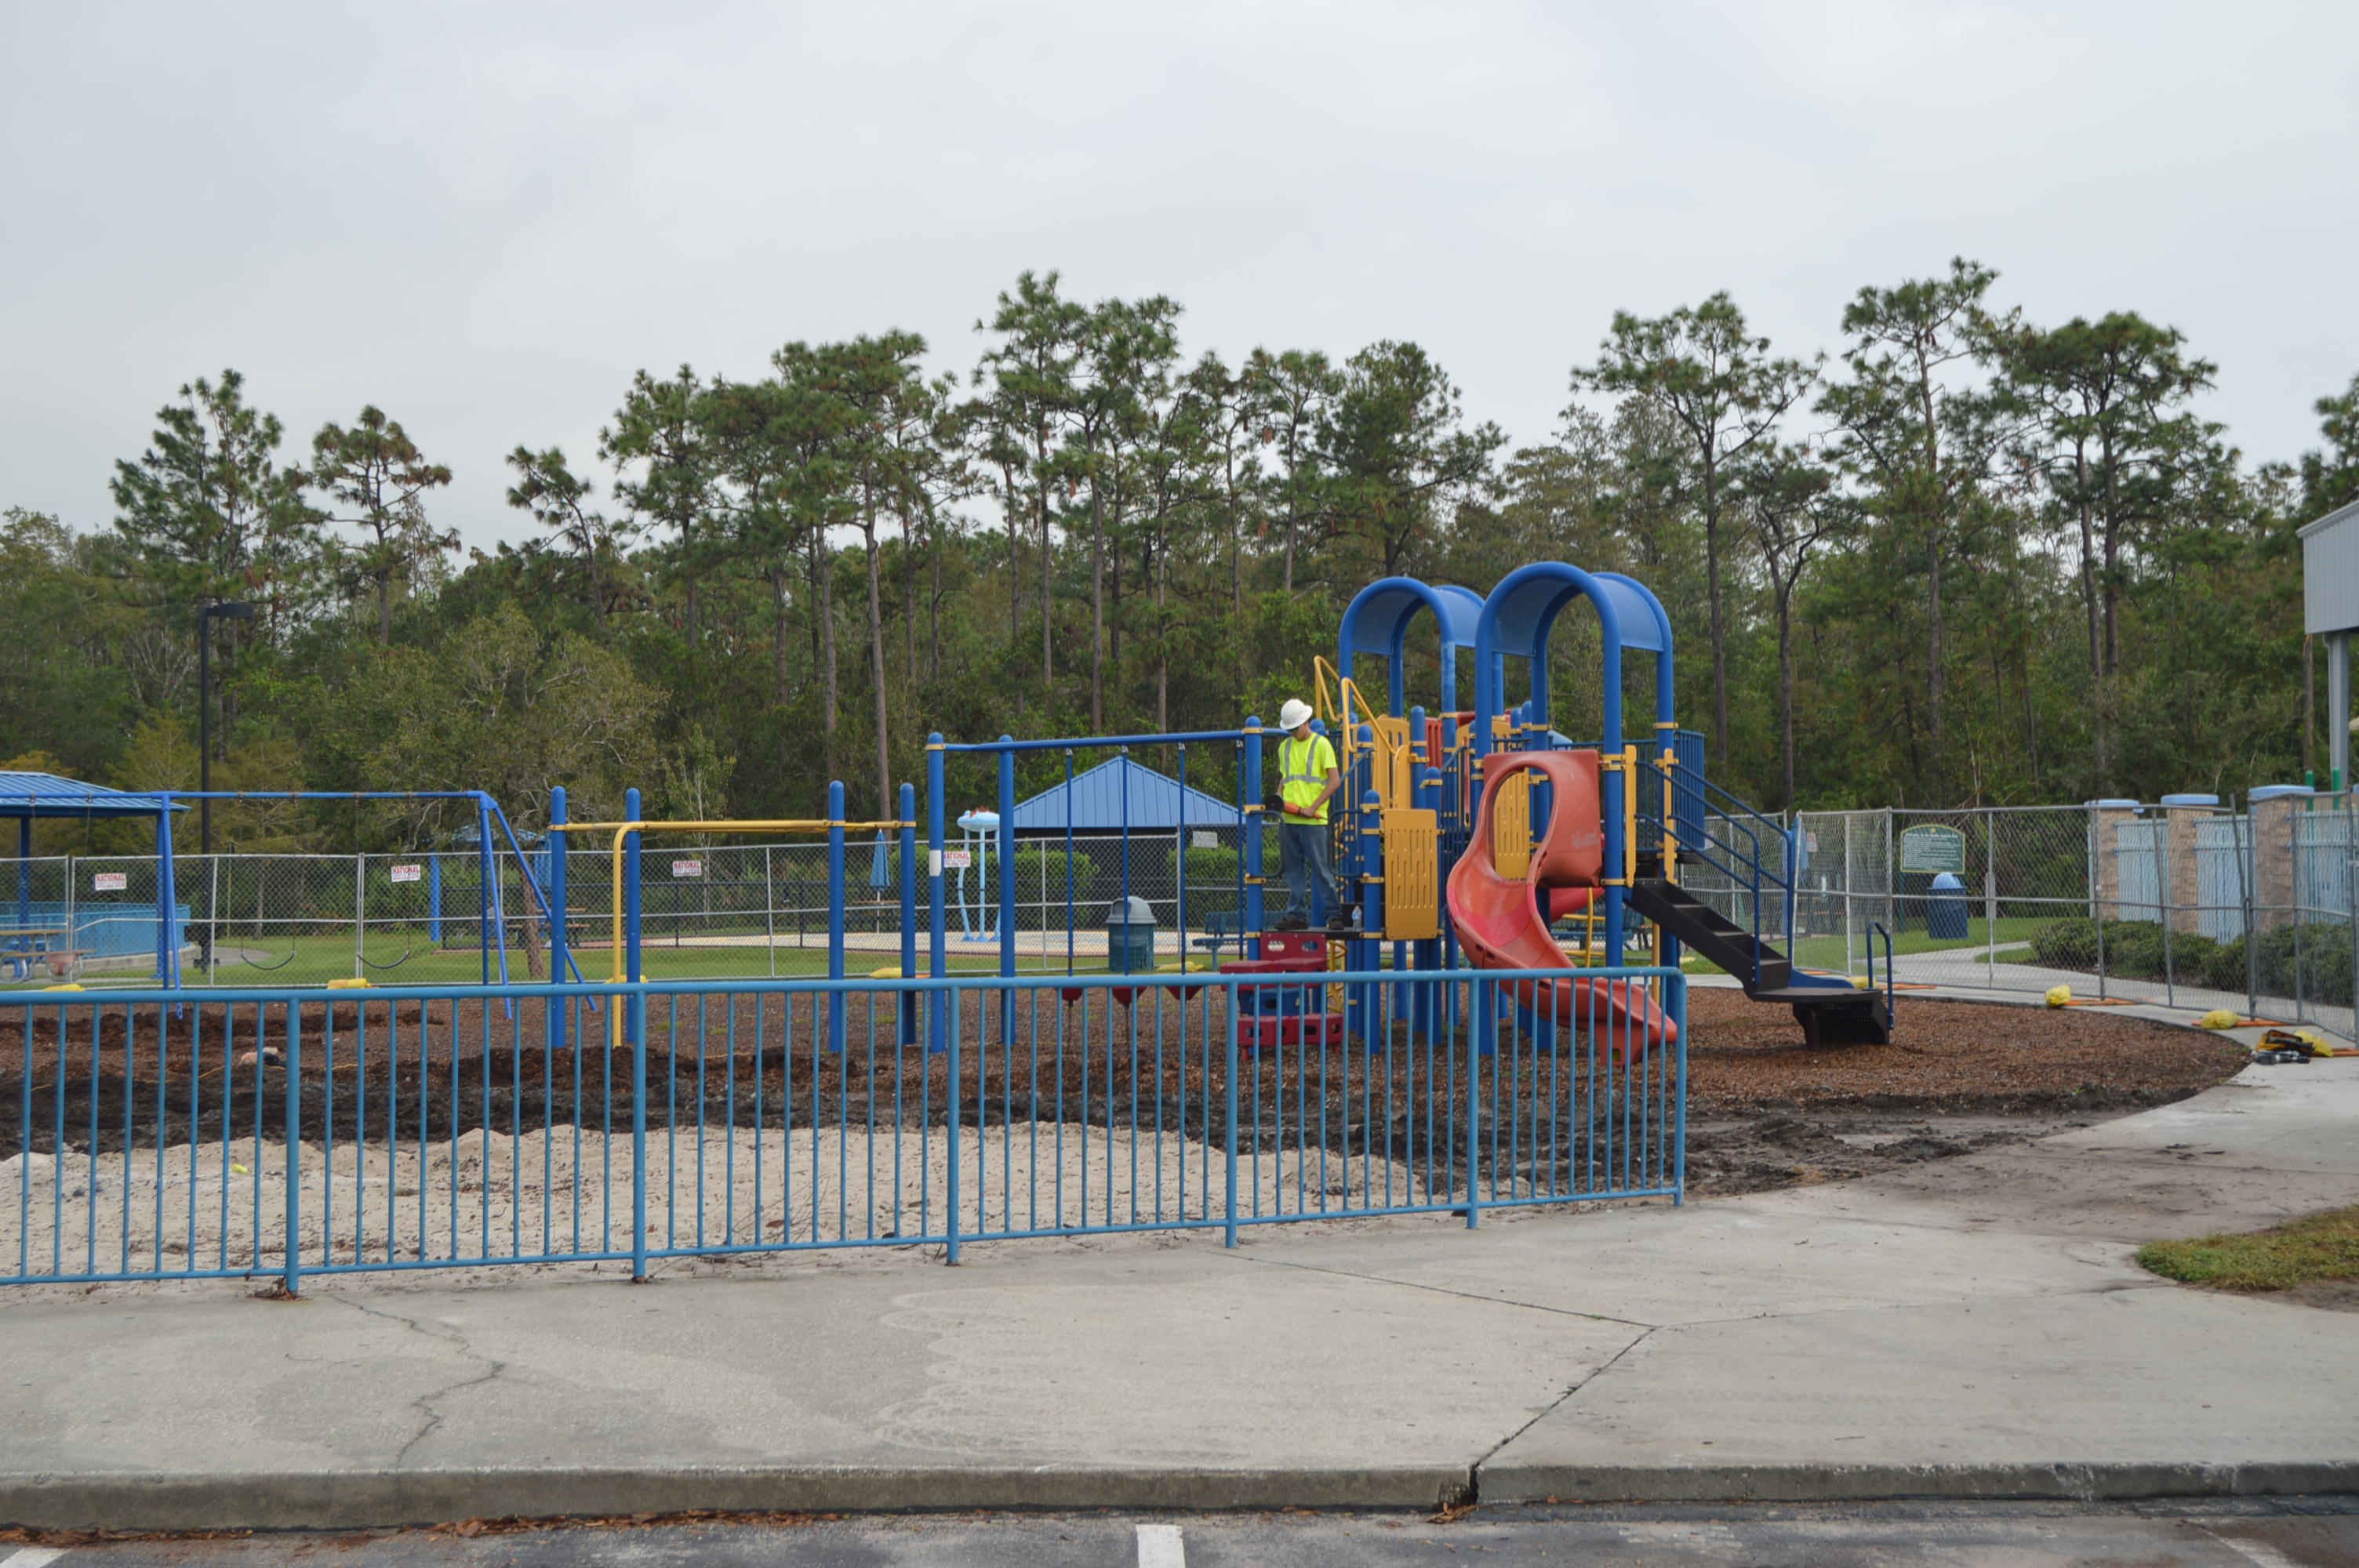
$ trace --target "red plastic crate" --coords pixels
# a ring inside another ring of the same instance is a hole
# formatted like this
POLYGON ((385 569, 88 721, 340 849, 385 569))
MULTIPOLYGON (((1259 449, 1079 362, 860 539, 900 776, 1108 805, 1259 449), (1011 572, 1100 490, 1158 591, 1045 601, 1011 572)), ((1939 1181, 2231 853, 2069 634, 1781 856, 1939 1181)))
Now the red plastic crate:
POLYGON ((1345 1044, 1344 1015, 1337 1011, 1239 1022, 1240 1049, 1251 1050, 1305 1044, 1337 1048, 1345 1044))

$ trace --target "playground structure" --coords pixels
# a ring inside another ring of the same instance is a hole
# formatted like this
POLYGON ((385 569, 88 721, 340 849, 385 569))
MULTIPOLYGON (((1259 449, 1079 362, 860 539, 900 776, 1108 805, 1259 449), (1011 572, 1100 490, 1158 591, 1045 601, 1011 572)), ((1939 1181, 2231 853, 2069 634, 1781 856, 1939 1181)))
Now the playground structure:
MULTIPOLYGON (((1125 973, 1187 967, 1192 944, 1281 991, 1255 1027, 1268 1041, 1368 1038, 1366 1009, 1349 989, 1300 979, 1318 970, 1493 971, 1626 967, 1633 959, 1674 968, 1690 951, 1733 974, 1755 1000, 1788 1005, 1813 1044, 1882 1040, 1889 1028, 1890 969, 1880 999, 1844 976, 1808 972, 1788 960, 1798 887, 1788 833, 1707 779, 1701 736, 1677 727, 1672 627, 1658 600, 1635 579, 1545 561, 1513 571, 1487 594, 1396 576, 1368 586, 1343 611, 1335 662, 1311 671, 1321 727, 1337 741, 1344 782, 1334 809, 1337 873, 1358 908, 1359 927, 1330 943, 1274 948, 1267 928, 1263 783, 1272 732, 1253 718, 1233 731, 957 743, 929 739, 922 892, 915 790, 903 784, 896 817, 851 823, 835 784, 825 818, 647 821, 633 791, 621 821, 569 822, 562 789, 553 792, 549 851, 529 854, 488 794, 166 792, 134 798, 157 819, 158 912, 176 910, 170 813, 190 800, 446 800, 469 803, 475 817, 477 937, 483 984, 508 983, 508 882, 548 938, 551 976, 577 978, 582 912, 569 901, 565 845, 593 833, 607 866, 606 979, 630 984, 647 979, 643 835, 824 838, 826 978, 843 979, 851 951, 889 951, 900 961, 875 978, 942 977, 990 957, 1004 978, 1034 968, 1125 973), (1599 659, 1596 738, 1575 741, 1552 727, 1550 641, 1560 617, 1581 603, 1593 614, 1599 659), (1652 654, 1652 732, 1625 736, 1625 654, 1652 654), (1432 710, 1408 703, 1410 630, 1430 619, 1440 698, 1432 710), (852 932, 847 836, 875 834, 866 902, 876 933, 852 932), (1038 786, 1062 762, 1062 784, 1019 802, 1019 770, 1038 786), (1170 758, 1169 774, 1137 767, 1134 752, 1170 758), (1707 871, 1718 898, 1684 884, 1690 871, 1707 871), (1077 773, 1077 757, 1104 752, 1106 764, 1077 773), (951 814, 951 795, 991 804, 951 814), (1458 704, 1470 661, 1473 705, 1458 704), (1100 946, 1094 910, 1109 909, 1100 946)), ((1541 1033, 1611 1020, 1620 1038, 1659 1046, 1678 1033, 1641 981, 1516 982, 1505 994, 1541 1033)), ((167 989, 182 984, 179 914, 157 914, 156 971, 167 989)), ((1454 1030, 1464 1004, 1456 987, 1439 986, 1413 1011, 1416 1029, 1454 1030)), ((904 1007, 901 1034, 914 1042, 919 1015, 904 1007)))
MULTIPOLYGON (((1786 834, 1705 779, 1701 739, 1676 729, 1669 617, 1639 584, 1547 562, 1511 574, 1488 595, 1387 578, 1344 612, 1332 673, 1310 672, 1344 777, 1332 826, 1349 929, 1272 931, 1265 800, 1274 735, 1257 719, 1206 732, 954 742, 930 736, 923 784, 900 784, 885 820, 852 821, 841 782, 816 818, 663 820, 630 792, 619 813, 575 822, 560 789, 537 853, 487 795, 269 797, 453 802, 470 813, 474 984, 429 980, 371 989, 184 989, 170 827, 177 793, 119 803, 158 820, 157 989, 10 996, 0 1009, 1 1144, 84 1167, 80 1207, 35 1197, 36 1163, 16 1164, 15 1225, 1 1217, 0 1282, 276 1274, 291 1293, 308 1274, 503 1263, 625 1261, 636 1280, 660 1257, 940 1244, 954 1262, 962 1240, 1187 1227, 1220 1231, 1337 1215, 1423 1214, 1464 1219, 1513 1206, 1686 1195, 1687 949, 1702 952, 1822 1042, 1883 1038, 1892 1000, 1788 961, 1796 891, 1786 834), (824 972, 676 979, 648 972, 658 958, 778 950, 766 925, 699 947, 649 942, 650 923, 725 904, 704 863, 745 838, 800 863, 824 914, 824 972), (1595 612, 1598 681, 1594 739, 1577 741, 1551 722, 1550 635, 1576 602, 1595 612), (168 1157, 254 1196, 166 1212, 95 1196, 168 1157), (1621 694, 1625 649, 1655 654, 1654 732, 1626 741, 1621 694), (550 982, 517 983, 507 964, 511 924, 542 930, 550 982), (1411 636, 1431 620, 1439 688, 1431 710, 1409 704, 1411 636), (647 846, 669 843, 670 865, 649 874, 647 846)), ((354 854, 354 968, 364 881, 354 854)))

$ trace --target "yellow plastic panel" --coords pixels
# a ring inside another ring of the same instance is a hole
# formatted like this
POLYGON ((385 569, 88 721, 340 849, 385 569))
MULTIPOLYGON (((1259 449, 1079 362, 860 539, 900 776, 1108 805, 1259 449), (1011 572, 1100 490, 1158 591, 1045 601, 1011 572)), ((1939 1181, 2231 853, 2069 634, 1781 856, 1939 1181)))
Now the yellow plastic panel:
POLYGON ((1431 810, 1401 808, 1386 811, 1382 816, 1385 919, 1384 935, 1389 940, 1430 940, 1440 936, 1438 813, 1431 810))
POLYGON ((1371 769, 1372 785, 1380 795, 1383 807, 1389 810, 1412 805, 1413 763, 1408 719, 1379 716, 1371 722, 1376 743, 1371 769))

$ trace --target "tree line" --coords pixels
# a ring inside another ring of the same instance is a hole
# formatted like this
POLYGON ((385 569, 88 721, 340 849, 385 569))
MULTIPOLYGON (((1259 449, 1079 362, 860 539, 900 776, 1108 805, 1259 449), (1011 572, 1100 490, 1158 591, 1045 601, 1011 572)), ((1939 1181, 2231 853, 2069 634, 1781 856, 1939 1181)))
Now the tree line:
MULTIPOLYGON (((590 449, 516 447, 505 460, 520 540, 468 552, 435 510, 452 476, 375 405, 296 449, 234 370, 188 383, 113 476, 114 517, 87 530, 17 509, 1 522, 0 757, 135 788, 193 783, 196 616, 208 602, 251 601, 255 619, 215 622, 216 783, 240 788, 488 788, 529 818, 560 784, 600 814, 637 784, 653 812, 808 816, 841 775, 860 815, 921 773, 928 731, 966 739, 1221 729, 1303 693, 1353 592, 1396 572, 1475 588, 1543 557, 1632 573, 1664 598, 1680 642, 1680 700, 1720 783, 1765 807, 2027 803, 2277 782, 2318 763, 2310 651, 2300 633, 2299 525, 2359 495, 2359 382, 2318 401, 2321 446, 2289 460, 2252 463, 2194 405, 2217 373, 2177 330, 2120 308, 2044 327, 1996 301, 1995 271, 1962 259, 1937 276, 1858 290, 1826 351, 1779 351, 1724 292, 1656 318, 1615 312, 1597 350, 1571 366, 1560 427, 1527 447, 1465 415, 1460 388, 1419 344, 1386 340, 1339 359, 1311 348, 1184 354, 1175 300, 1076 297, 1057 273, 1023 274, 976 323, 977 352, 963 373, 929 373, 926 340, 906 330, 777 348, 759 376, 638 372, 590 449)), ((1576 732, 1596 711, 1594 626, 1568 616, 1550 671, 1559 728, 1576 732)), ((247 846, 304 843, 316 819, 251 809, 233 821, 247 846)), ((1408 651, 1411 687, 1430 706, 1469 706, 1471 675, 1445 704, 1429 627, 1408 651)))

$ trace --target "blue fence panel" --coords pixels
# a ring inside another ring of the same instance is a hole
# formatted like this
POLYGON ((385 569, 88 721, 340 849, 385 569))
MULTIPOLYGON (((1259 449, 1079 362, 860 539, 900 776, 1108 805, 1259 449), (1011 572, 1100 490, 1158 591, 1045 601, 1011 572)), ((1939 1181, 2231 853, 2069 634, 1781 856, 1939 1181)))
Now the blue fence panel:
POLYGON ((297 1288, 306 1274, 571 1261, 639 1274, 664 1257, 860 1247, 958 1249, 973 1241, 1168 1228, 1221 1229, 1313 1218, 1448 1211, 1473 1222, 1497 1206, 1684 1193, 1684 1043, 1656 1044, 1607 1009, 1609 983, 1651 989, 1683 1024, 1685 982, 1675 970, 1560 971, 1590 983, 1560 1023, 1531 978, 1387 971, 1288 976, 1046 977, 383 989, 339 995, 303 991, 52 993, 0 999, 0 1283, 261 1275, 297 1288), (940 1022, 939 1053, 897 1025, 904 997, 940 1022), (830 1011, 843 1017, 844 1050, 828 1049, 830 1011))

